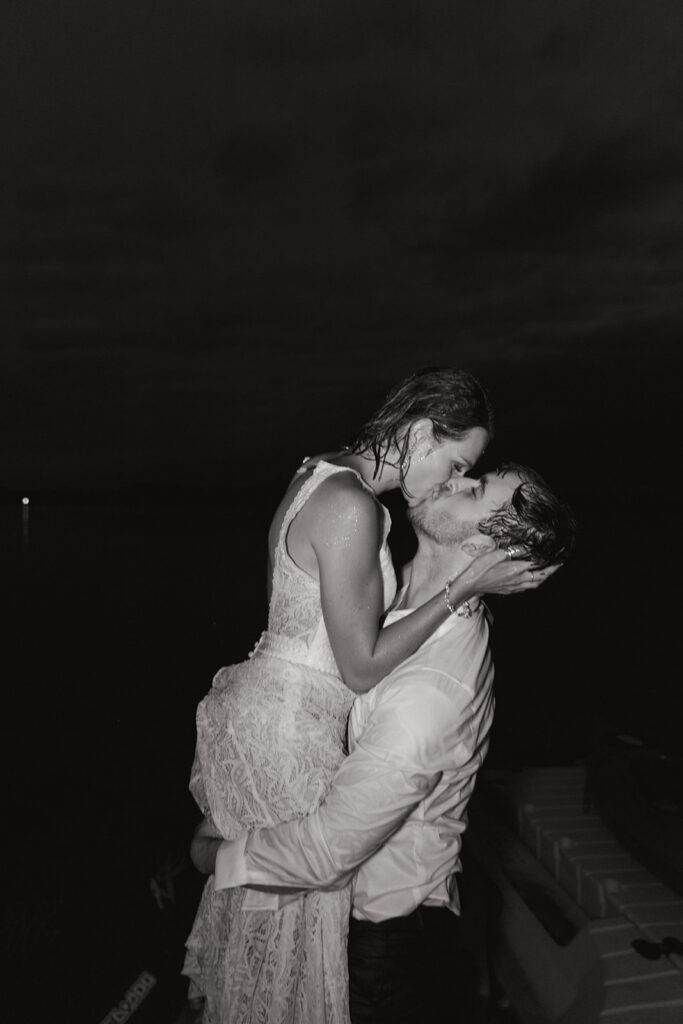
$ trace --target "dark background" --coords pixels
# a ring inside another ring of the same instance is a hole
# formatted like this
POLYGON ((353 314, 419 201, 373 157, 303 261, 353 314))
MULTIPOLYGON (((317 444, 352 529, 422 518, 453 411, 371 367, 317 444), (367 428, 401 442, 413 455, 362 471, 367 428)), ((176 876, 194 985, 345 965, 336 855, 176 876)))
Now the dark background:
MULTIPOLYGON (((683 311, 683 86, 679 51, 683 16, 678 0, 540 3, 256 3, 27 0, 5 4, 0 44, 4 135, 0 171, 3 328, 0 355, 0 483, 6 613, 5 729, 8 854, 4 954, 16 967, 16 1020, 33 1021, 52 1011, 97 1024, 144 968, 162 979, 135 1019, 172 1022, 183 993, 175 980, 199 885, 185 858, 195 812, 186 787, 194 741, 194 710, 219 666, 245 657, 265 624, 265 530, 274 505, 300 457, 347 442, 396 380, 422 364, 458 365, 475 373, 490 388, 499 432, 489 457, 527 460, 575 507, 583 528, 574 561, 537 594, 494 603, 498 709, 490 763, 567 763, 583 756, 606 720, 669 752, 680 750, 676 592, 678 585, 678 431, 683 311), (29 523, 22 528, 21 495, 31 496, 29 523)), ((394 545, 400 558, 405 536, 397 520, 394 545)))

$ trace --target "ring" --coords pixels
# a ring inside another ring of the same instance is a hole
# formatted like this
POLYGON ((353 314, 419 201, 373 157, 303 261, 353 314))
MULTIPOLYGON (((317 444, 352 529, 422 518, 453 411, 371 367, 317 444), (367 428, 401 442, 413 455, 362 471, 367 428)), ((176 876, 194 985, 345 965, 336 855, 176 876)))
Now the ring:
POLYGON ((506 557, 507 559, 511 559, 513 558, 515 554, 515 550, 513 546, 510 546, 506 548, 506 557))
POLYGON ((535 577, 534 572, 533 570, 530 570, 531 581, 533 582, 535 581, 535 577))

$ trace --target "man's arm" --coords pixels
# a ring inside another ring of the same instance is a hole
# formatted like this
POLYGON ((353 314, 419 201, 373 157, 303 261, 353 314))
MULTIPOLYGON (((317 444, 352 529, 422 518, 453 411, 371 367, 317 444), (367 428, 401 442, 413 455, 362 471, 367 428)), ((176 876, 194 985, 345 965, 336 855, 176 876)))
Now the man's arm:
POLYGON ((286 886, 294 888, 340 888, 349 881, 357 867, 371 856, 400 826, 413 809, 433 790, 442 775, 436 765, 435 751, 442 750, 441 724, 453 714, 452 704, 447 695, 423 680, 416 680, 414 686, 387 691, 373 713, 360 742, 338 769, 330 790, 322 804, 308 816, 269 828, 262 828, 236 840, 221 843, 216 857, 215 882, 216 889, 238 886, 286 886))

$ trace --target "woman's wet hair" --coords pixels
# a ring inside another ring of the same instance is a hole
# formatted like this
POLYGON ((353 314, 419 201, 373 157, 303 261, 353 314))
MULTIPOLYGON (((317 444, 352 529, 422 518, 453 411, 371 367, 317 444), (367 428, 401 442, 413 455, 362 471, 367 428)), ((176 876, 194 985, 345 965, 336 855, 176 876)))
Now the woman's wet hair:
POLYGON ((565 561, 573 551, 578 527, 577 521, 570 506, 556 497, 541 476, 528 467, 507 461, 496 470, 501 475, 512 472, 520 476, 523 482, 515 489, 510 500, 478 523, 478 531, 493 538, 497 547, 519 546, 524 549, 524 555, 540 567, 559 564, 565 561))
POLYGON ((450 368, 426 367, 417 370, 393 387, 380 407, 362 428, 351 446, 351 450, 356 453, 372 452, 375 460, 374 478, 379 474, 392 447, 397 450, 402 484, 409 462, 409 426, 416 420, 427 418, 432 421, 434 441, 459 440, 475 427, 483 427, 492 437, 494 424, 492 407, 484 387, 469 372, 450 368))

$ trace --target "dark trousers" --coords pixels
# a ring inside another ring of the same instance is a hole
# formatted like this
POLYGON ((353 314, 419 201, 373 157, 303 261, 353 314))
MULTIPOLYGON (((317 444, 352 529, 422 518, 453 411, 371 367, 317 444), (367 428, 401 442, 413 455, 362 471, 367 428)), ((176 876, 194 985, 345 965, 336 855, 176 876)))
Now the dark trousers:
POLYGON ((349 940, 350 1010, 352 1024, 469 1024, 474 1018, 472 1011, 473 1001, 471 960, 460 944, 458 918, 446 908, 420 907, 410 915, 375 923, 351 919, 349 940))

